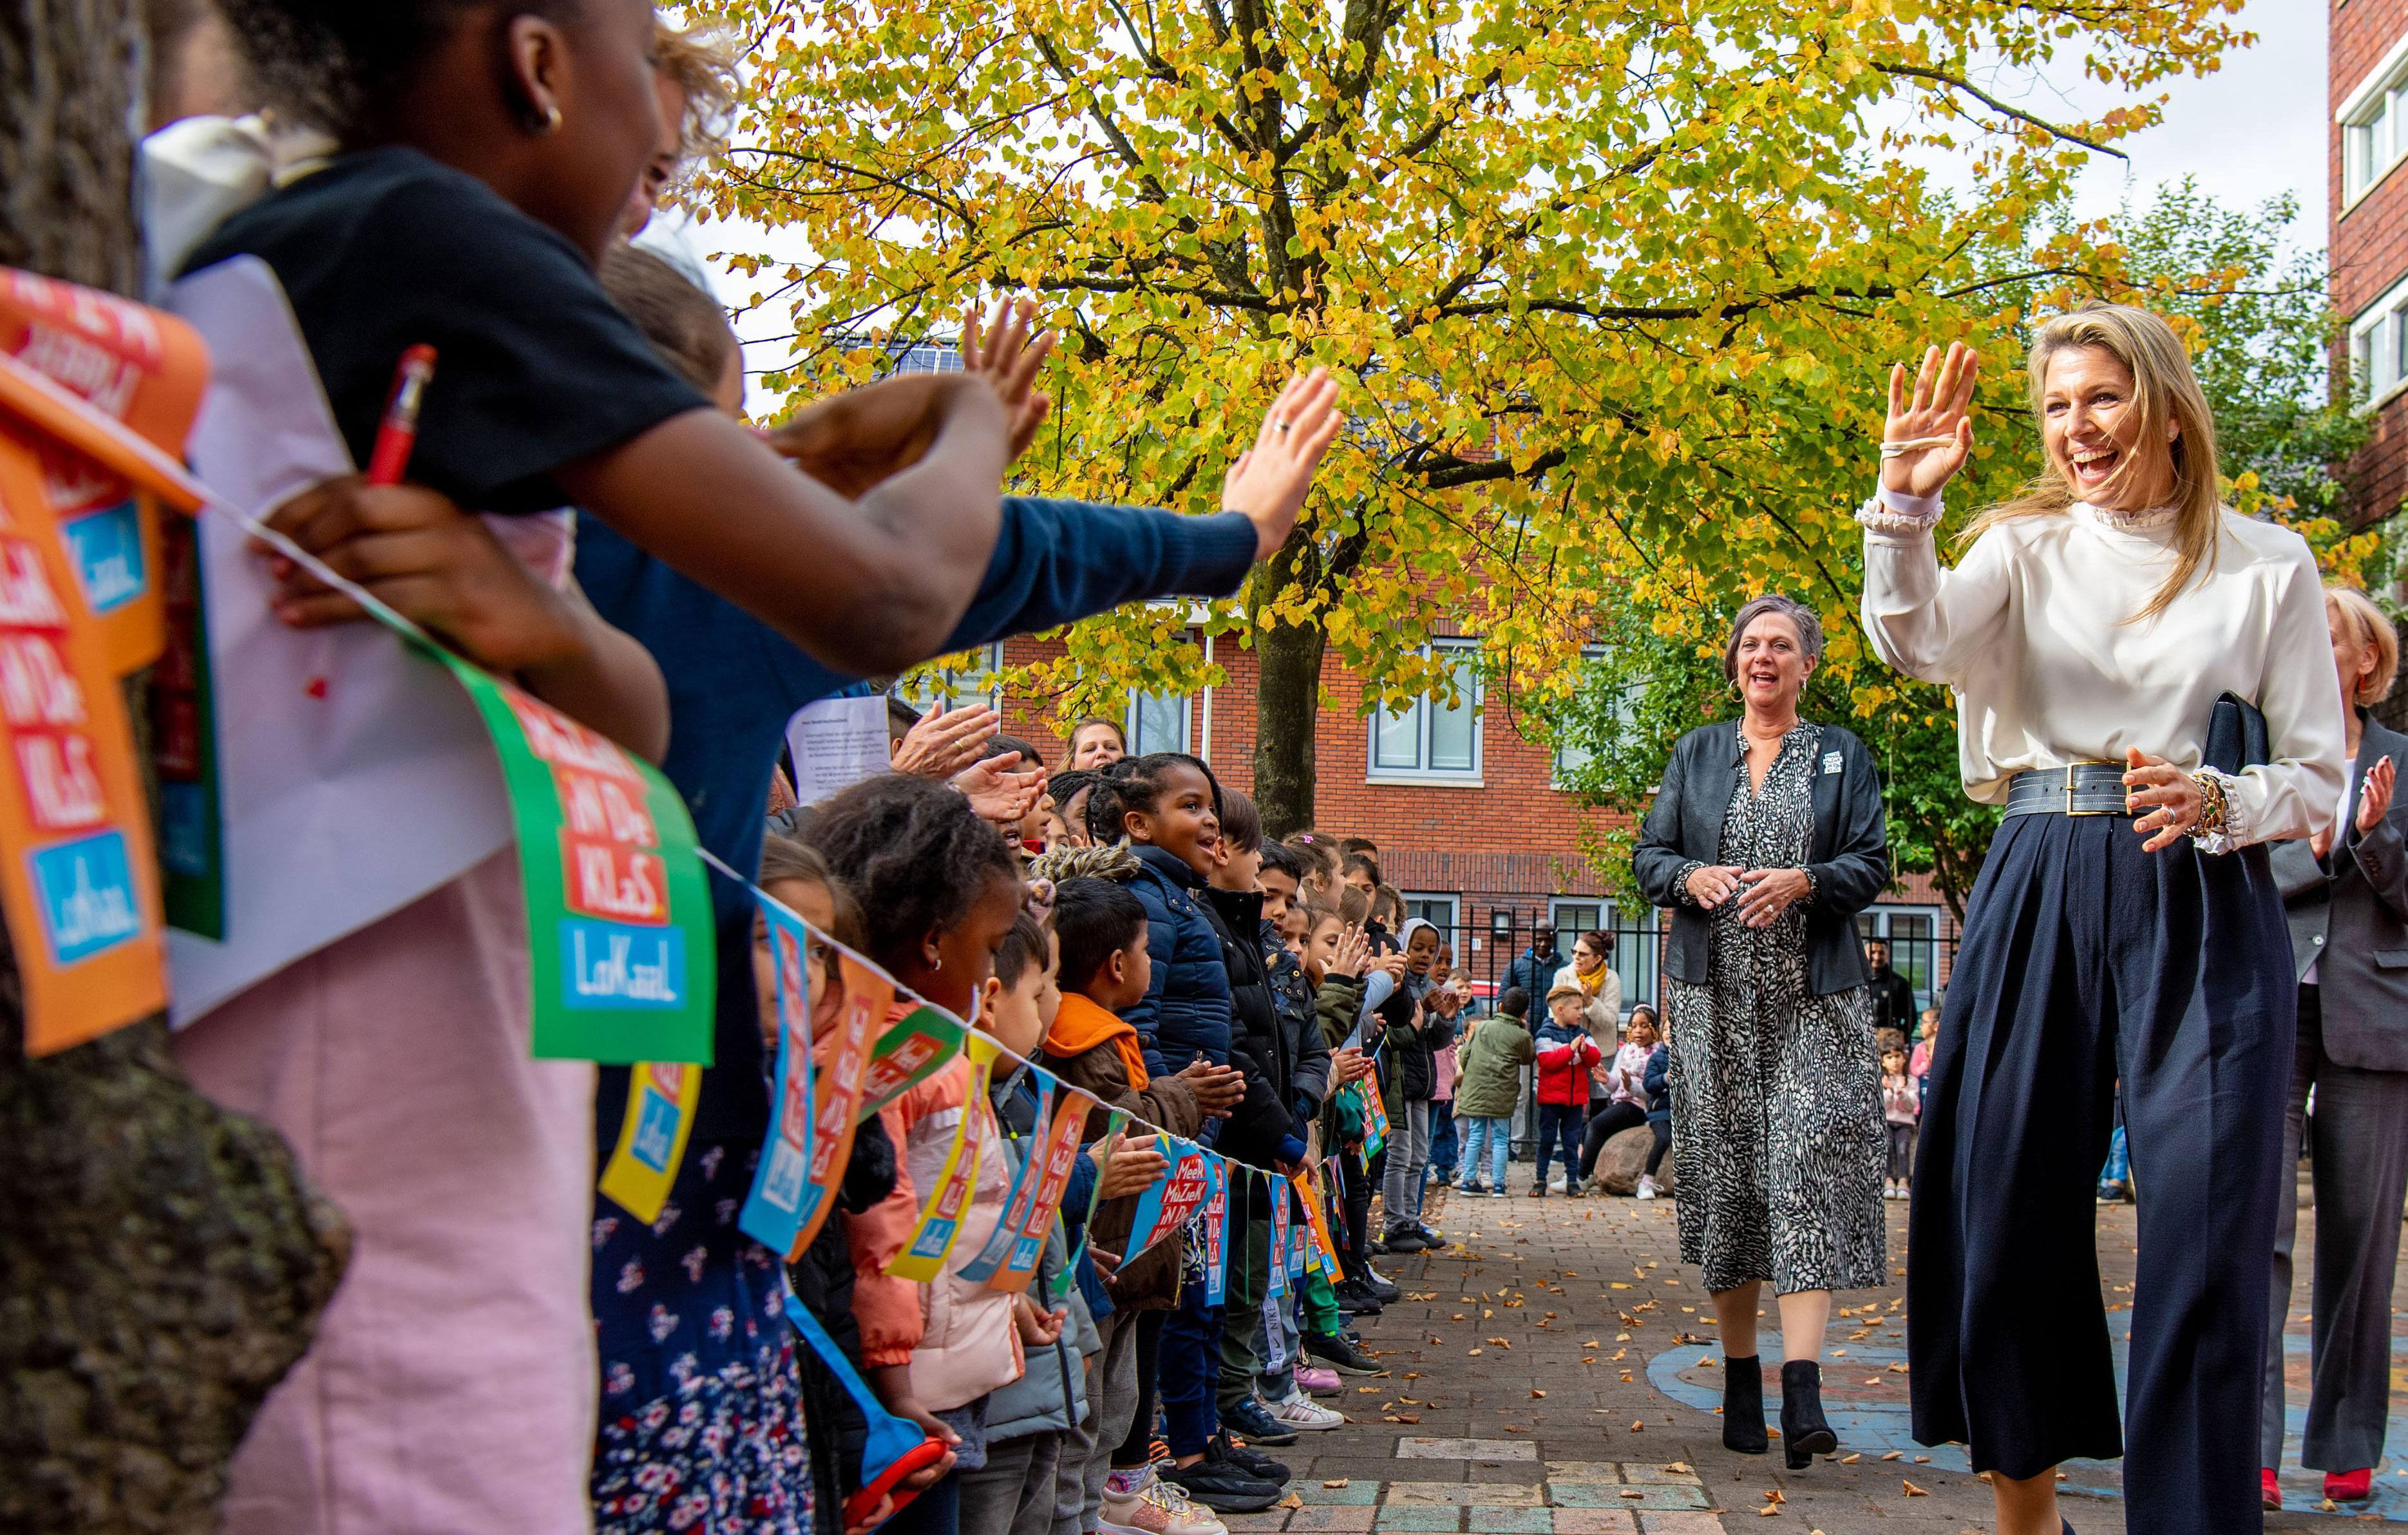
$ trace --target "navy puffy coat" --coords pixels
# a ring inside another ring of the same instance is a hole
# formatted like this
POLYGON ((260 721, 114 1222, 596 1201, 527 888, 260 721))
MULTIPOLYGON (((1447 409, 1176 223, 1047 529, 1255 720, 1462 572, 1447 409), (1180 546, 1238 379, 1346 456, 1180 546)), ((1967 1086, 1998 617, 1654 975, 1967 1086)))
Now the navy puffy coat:
POLYGON ((1138 1032, 1148 1073, 1154 1076, 1174 1076, 1200 1055, 1216 1065, 1231 1065, 1232 997, 1219 932, 1199 907, 1204 898, 1201 879, 1175 855, 1151 845, 1130 845, 1141 867, 1126 886, 1145 909, 1149 923, 1150 986, 1144 998, 1121 1015, 1138 1032))
POLYGON ((1671 1112, 1671 1095, 1669 1081, 1669 1049, 1660 1041, 1650 1054, 1642 1074, 1642 1085, 1648 1100, 1648 1118, 1651 1123, 1669 1123, 1671 1112))

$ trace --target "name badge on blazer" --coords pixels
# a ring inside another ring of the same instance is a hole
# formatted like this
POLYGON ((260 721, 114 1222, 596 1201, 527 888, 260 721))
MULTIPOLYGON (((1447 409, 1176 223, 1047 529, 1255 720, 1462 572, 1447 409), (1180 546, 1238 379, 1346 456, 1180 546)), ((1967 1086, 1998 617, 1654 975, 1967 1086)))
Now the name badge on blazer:
POLYGON ((1824 755, 1822 768, 1825 776, 1839 775, 1842 771, 1842 755, 1839 751, 1830 751, 1824 755))

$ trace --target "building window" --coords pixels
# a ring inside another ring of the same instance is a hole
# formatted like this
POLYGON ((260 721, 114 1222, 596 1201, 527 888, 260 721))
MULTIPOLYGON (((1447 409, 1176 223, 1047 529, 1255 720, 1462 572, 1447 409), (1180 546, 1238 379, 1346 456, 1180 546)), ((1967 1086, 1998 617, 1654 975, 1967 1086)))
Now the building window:
POLYGON ((896 348, 898 353, 893 374, 938 374, 963 372, 963 362, 957 346, 932 341, 919 341, 896 348))
POLYGON ((1918 1009, 1936 1007, 1938 995, 1940 911, 1936 909, 1877 905, 1858 914, 1856 921, 1860 939, 1881 938, 1890 944, 1890 968, 1904 977, 1914 990, 1918 1009))
POLYGON ((2335 117, 2343 137, 2344 209, 2362 197, 2408 154, 2408 37, 2403 37, 2343 103, 2335 117))
POLYGON ((1468 956, 1459 936, 1460 897, 1456 895, 1400 892, 1407 920, 1417 918, 1430 923, 1438 931, 1444 943, 1455 952, 1455 963, 1459 967, 1466 965, 1468 956))
POLYGON ((2372 303, 2350 323, 2350 341, 2353 380, 2368 409, 2376 408, 2408 387, 2408 280, 2403 280, 2372 303))
POLYGON ((947 657, 913 671, 896 683, 891 691, 922 713, 933 713, 981 702, 1000 710, 1000 675, 1004 666, 1002 642, 995 642, 958 655, 947 657))
POLYGON ((1455 695, 1452 701, 1442 693, 1425 694, 1396 713, 1382 710, 1370 723, 1368 781, 1448 782, 1475 786, 1480 781, 1482 755, 1477 643, 1469 640, 1433 641, 1426 653, 1449 658, 1455 695))
MULTIPOLYGON (((1627 681, 1607 703, 1606 724, 1616 736, 1627 736, 1636 730, 1637 706, 1644 682, 1627 681)), ((1552 786, 1560 789, 1570 787, 1577 771, 1587 765, 1594 754, 1584 745, 1560 739, 1554 755, 1552 786)), ((1595 645, 1584 647, 1582 655, 1582 680, 1578 685, 1584 695, 1608 674, 1612 653, 1608 646, 1595 645)))
POLYGON ((1135 757, 1158 753, 1190 753, 1191 697, 1187 696, 1147 694, 1132 692, 1125 719, 1125 736, 1128 753, 1135 757))

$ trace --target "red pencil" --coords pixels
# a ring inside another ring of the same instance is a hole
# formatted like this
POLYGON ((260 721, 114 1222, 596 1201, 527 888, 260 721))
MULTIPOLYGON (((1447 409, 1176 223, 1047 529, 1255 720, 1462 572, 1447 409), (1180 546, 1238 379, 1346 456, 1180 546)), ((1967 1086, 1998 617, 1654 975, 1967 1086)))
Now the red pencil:
MULTIPOLYGON (((414 447, 421 407, 437 361, 437 349, 421 343, 406 350, 398 363, 388 405, 373 444, 366 480, 371 485, 391 486, 399 483, 414 447)), ((303 686, 306 696, 324 701, 330 694, 329 677, 334 639, 331 631, 317 639, 318 664, 303 686)))
POLYGON ((386 486, 399 483, 414 446, 424 393, 433 375, 437 353, 433 347, 423 344, 409 347, 399 360, 388 405, 374 443, 366 477, 369 484, 386 486))

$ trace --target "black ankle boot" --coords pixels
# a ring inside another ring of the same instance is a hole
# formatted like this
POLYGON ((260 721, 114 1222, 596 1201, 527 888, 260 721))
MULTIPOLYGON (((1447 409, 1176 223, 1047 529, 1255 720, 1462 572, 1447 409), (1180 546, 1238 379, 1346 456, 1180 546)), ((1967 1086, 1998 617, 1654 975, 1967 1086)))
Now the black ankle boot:
POLYGON ((1828 1424, 1821 1402, 1819 1363, 1810 1360, 1784 1362, 1782 1371, 1783 1387, 1782 1424, 1786 1465, 1791 1470, 1807 1467, 1814 1456, 1832 1453, 1839 1446, 1836 1435, 1828 1424))
POLYGON ((1742 1358, 1725 1357, 1726 1373, 1722 1437, 1726 1448, 1740 1454, 1761 1455, 1768 1453, 1769 1442, 1763 1413, 1762 1380, 1759 1356, 1752 1356, 1742 1358))

